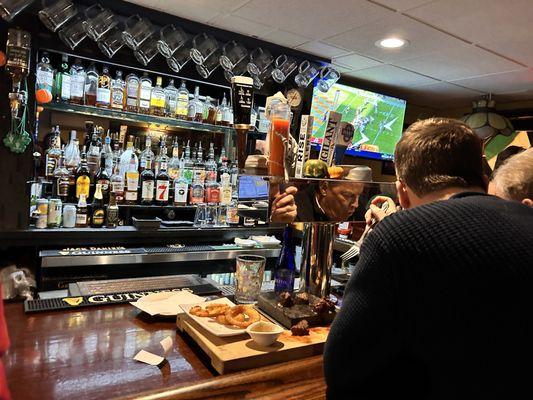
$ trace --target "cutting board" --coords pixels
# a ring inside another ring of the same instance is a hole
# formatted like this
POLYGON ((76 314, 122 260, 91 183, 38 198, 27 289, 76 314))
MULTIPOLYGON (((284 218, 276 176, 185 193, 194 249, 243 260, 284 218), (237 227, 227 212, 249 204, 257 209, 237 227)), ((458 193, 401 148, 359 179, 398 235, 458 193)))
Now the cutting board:
POLYGON ((329 327, 318 327, 310 328, 310 336, 292 336, 291 330, 285 330, 273 345, 266 347, 257 344, 246 334, 229 337, 218 337, 210 333, 192 319, 186 314, 182 313, 177 316, 177 328, 188 334, 208 356, 214 369, 221 374, 229 373, 308 357, 322 354, 325 341, 329 332, 329 327))

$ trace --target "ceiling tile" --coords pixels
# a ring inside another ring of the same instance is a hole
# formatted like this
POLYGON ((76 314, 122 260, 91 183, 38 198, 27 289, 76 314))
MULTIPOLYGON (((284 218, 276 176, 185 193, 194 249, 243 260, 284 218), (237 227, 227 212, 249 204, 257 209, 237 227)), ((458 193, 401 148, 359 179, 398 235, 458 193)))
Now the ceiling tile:
POLYGON ((344 74, 353 71, 353 69, 349 67, 334 63, 331 63, 331 66, 336 69, 336 70, 342 74, 344 74))
POLYGON ((247 20, 247 19, 232 15, 221 15, 208 22, 209 24, 217 27, 222 29, 247 35, 257 37, 260 35, 264 35, 276 29, 270 26, 266 25, 253 21, 247 20))
POLYGON ((327 58, 334 58, 340 56, 345 55, 349 53, 349 51, 338 47, 333 46, 320 42, 316 41, 312 41, 296 47, 295 48, 302 51, 327 58))
POLYGON ((462 41, 445 34, 412 19, 396 13, 388 17, 362 27, 359 27, 335 36, 325 39, 324 42, 335 45, 355 51, 360 54, 379 60, 386 62, 393 62, 399 60, 408 59, 428 54, 436 50, 455 46, 462 41), (383 49, 374 44, 379 40, 393 36, 408 40, 410 44, 404 48, 396 49, 383 49))
POLYGON ((438 82, 438 81, 422 75, 389 65, 384 65, 346 73, 347 76, 367 81, 375 82, 377 83, 399 87, 413 87, 438 82))
MULTIPOLYGON (((171 1, 161 0, 129 0, 129 2, 170 14, 198 22, 205 23, 212 19, 216 16, 220 14, 220 10, 221 4, 219 4, 215 7, 208 6, 209 0, 200 0, 193 2, 185 0, 175 0, 171 1)), ((240 0, 229 1, 229 3, 243 2, 240 0)), ((223 3, 227 1, 222 1, 220 3, 223 3)))
POLYGON ((431 106, 439 109, 469 106, 472 100, 478 99, 483 93, 481 92, 469 89, 445 82, 438 82, 427 85, 424 85, 402 91, 402 96, 412 103, 419 105, 431 106))
POLYGON ((332 62, 345 66, 349 67, 353 70, 358 70, 380 65, 383 63, 354 53, 349 55, 338 57, 333 58, 332 62))
POLYGON ((472 42, 477 43, 495 52, 533 67, 533 53, 530 46, 533 41, 533 30, 530 23, 533 19, 533 6, 531 0, 512 0, 508 1, 496 0, 439 0, 408 11, 407 14, 411 15, 432 25, 472 42))
POLYGON ((453 82, 462 86, 488 93, 501 94, 509 93, 533 89, 533 70, 529 69, 525 70, 505 73, 488 75, 466 79, 455 80, 453 82))
POLYGON ((398 61, 394 63, 395 65, 439 79, 448 81, 496 73, 515 71, 525 69, 522 66, 506 59, 472 45, 457 41, 456 46, 442 49, 438 51, 422 56, 411 59, 398 61))
POLYGON ((304 2, 295 0, 253 0, 237 10, 234 14, 255 21, 268 24, 315 39, 319 39, 331 36, 364 24, 369 23, 394 12, 365 0, 331 0, 327 1, 319 0, 308 0, 304 2))
POLYGON ((394 9, 399 11, 403 11, 409 9, 428 3, 435 0, 375 0, 374 2, 394 9))
POLYGON ((289 32, 279 29, 263 35, 259 36, 263 40, 283 46, 288 47, 295 47, 305 43, 312 39, 306 37, 289 32))

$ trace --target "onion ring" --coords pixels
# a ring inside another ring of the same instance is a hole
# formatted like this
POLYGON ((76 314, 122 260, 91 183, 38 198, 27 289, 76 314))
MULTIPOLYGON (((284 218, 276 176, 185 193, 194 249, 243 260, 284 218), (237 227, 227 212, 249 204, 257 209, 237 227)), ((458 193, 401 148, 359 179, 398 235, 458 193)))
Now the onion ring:
POLYGON ((189 310, 189 314, 201 317, 214 317, 225 314, 229 309, 229 305, 220 303, 212 303, 205 306, 205 309, 199 305, 193 307, 189 310))
POLYGON ((229 324, 237 326, 241 328, 246 328, 253 323, 260 321, 260 315, 253 307, 242 305, 237 305, 230 308, 225 314, 226 319, 229 324))

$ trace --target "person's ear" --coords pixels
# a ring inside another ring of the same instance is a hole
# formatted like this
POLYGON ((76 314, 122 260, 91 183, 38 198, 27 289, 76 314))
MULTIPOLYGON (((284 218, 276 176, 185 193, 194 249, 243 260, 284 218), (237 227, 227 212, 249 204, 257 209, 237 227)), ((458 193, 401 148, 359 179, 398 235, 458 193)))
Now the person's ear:
POLYGON ((319 183, 319 188, 320 194, 323 198, 324 197, 327 195, 328 189, 328 183, 323 181, 319 183))
POLYGON ((407 189, 404 183, 400 180, 396 181, 396 187, 398 195, 398 198, 400 205, 403 209, 407 209, 411 207, 411 203, 407 189))
POLYGON ((523 205, 525 205, 533 208, 533 199, 527 198, 526 198, 521 201, 523 205))

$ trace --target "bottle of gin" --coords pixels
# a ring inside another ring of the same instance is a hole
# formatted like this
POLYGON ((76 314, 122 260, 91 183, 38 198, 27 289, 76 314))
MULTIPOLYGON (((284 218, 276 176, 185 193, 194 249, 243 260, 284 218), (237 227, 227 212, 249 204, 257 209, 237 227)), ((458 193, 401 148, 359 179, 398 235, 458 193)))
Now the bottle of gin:
POLYGON ((186 87, 185 83, 182 79, 181 85, 178 91, 178 93, 175 113, 177 118, 182 120, 186 120, 188 111, 189 101, 189 92, 186 87))
POLYGON ((123 110, 124 106, 124 82, 122 78, 122 71, 118 70, 116 73, 116 78, 112 81, 111 88, 111 108, 118 110, 123 110))
POLYGON ((151 93, 150 106, 150 113, 153 115, 164 116, 166 111, 166 96, 165 91, 162 87, 162 78, 157 76, 156 82, 156 86, 154 86, 151 93))
POLYGON ((85 104, 91 106, 95 106, 96 102, 97 93, 99 77, 98 72, 94 63, 91 63, 86 73, 85 84, 85 104))
POLYGON ((152 82, 146 71, 140 79, 139 86, 139 112, 146 114, 150 114, 150 106, 152 87, 152 82))
POLYGON ((178 89, 174 85, 174 79, 170 79, 168 86, 164 88, 166 98, 165 105, 165 115, 170 117, 174 117, 176 112, 177 103, 178 97, 178 89))
POLYGON ((138 76, 131 72, 126 78, 126 99, 125 110, 131 112, 137 113, 139 110, 139 97, 140 81, 138 76))
POLYGON ((194 172, 194 163, 190 156, 191 152, 190 147, 190 143, 188 140, 187 142, 184 153, 185 154, 183 162, 183 168, 180 169, 183 171, 182 175, 189 185, 191 185, 193 180, 194 172))
POLYGON ((147 134, 145 143, 145 147, 143 150, 140 155, 140 163, 139 167, 141 172, 148 168, 148 160, 150 160, 150 169, 154 168, 153 167, 154 159, 155 156, 151 148, 151 137, 147 134))
POLYGON ((41 60, 36 67, 36 90, 43 89, 47 91, 51 94, 53 93, 54 75, 54 71, 50 64, 49 56, 47 52, 43 52, 41 60))
POLYGON ((68 54, 62 54, 62 62, 59 70, 56 74, 54 85, 54 97, 56 101, 67 102, 70 100, 70 77, 68 61, 68 54))

